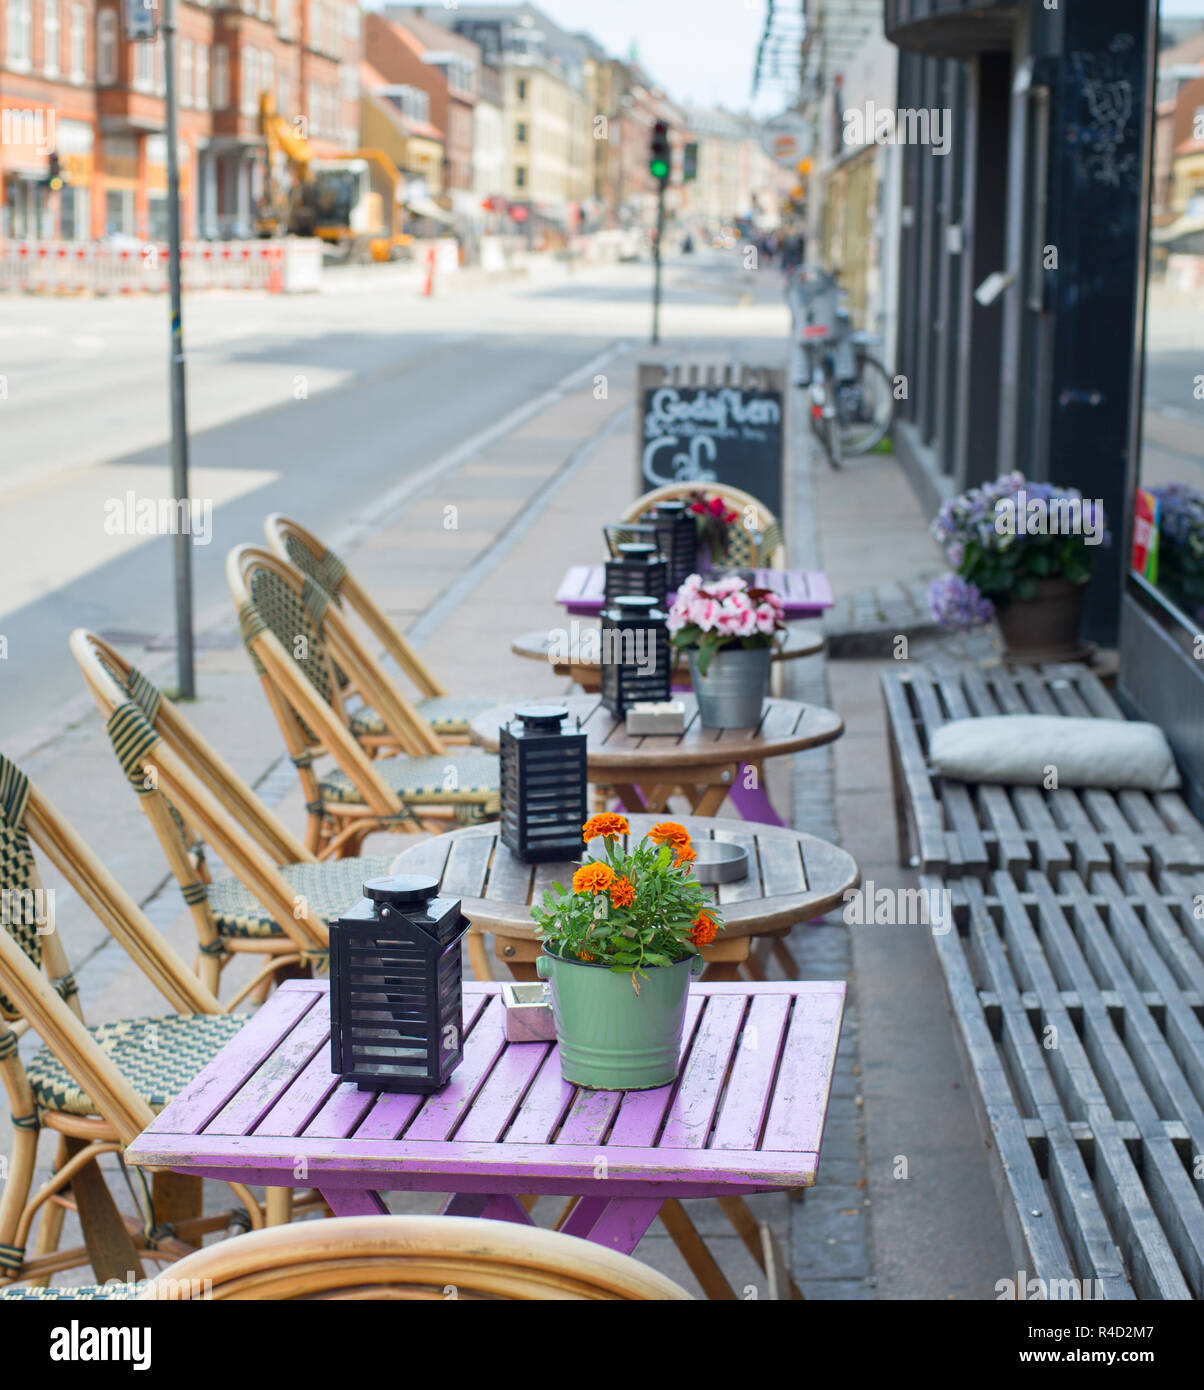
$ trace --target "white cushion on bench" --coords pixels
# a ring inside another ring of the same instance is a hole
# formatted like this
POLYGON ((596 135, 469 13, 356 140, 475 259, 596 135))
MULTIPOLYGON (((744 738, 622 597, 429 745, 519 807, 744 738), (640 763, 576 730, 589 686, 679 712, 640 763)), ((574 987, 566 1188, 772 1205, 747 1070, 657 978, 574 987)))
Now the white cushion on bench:
POLYGON ((1177 787, 1180 780, 1168 742, 1157 724, 1123 720, 1033 715, 1008 715, 955 720, 938 728, 931 738, 930 761, 940 775, 963 782, 1044 786, 1049 766, 1057 769, 1057 786, 1162 791, 1177 787))

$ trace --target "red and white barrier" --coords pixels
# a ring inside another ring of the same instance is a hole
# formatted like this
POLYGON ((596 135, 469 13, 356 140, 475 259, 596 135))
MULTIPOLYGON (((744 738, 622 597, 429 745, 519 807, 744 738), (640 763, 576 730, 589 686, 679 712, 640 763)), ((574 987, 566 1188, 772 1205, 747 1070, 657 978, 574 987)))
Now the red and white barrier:
MULTIPOLYGON (((0 292, 123 294, 166 292, 168 281, 168 250, 165 244, 150 242, 139 245, 116 246, 105 243, 0 241, 0 292)), ((269 293, 302 292, 321 288, 322 244, 315 239, 185 243, 181 248, 181 278, 183 289, 256 290, 269 293)))

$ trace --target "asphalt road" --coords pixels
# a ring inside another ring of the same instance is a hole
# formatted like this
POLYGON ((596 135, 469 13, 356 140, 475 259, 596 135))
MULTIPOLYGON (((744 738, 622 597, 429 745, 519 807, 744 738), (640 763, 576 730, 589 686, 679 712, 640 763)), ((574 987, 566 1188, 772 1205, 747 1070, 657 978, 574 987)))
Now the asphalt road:
MULTIPOLYGON (((550 265, 532 280, 422 301, 393 266, 334 272, 320 297, 199 296, 184 303, 188 351, 192 495, 202 501, 192 553, 197 617, 230 609, 223 564, 231 545, 262 540, 262 518, 273 509, 295 514, 334 539, 368 518, 380 499, 603 356, 614 344, 647 334, 649 266, 633 265, 571 271, 550 265)), ((170 637, 174 626, 171 535, 138 533, 145 499, 171 498, 163 300, 40 300, 6 299, 0 358, 8 395, 0 404, 0 551, 6 558, 0 613, 6 656, 0 663, 0 740, 43 721, 83 688, 65 638, 79 624, 135 645, 170 637)), ((733 259, 716 256, 670 270, 666 328, 684 334, 728 317, 742 296, 742 274, 733 259)))

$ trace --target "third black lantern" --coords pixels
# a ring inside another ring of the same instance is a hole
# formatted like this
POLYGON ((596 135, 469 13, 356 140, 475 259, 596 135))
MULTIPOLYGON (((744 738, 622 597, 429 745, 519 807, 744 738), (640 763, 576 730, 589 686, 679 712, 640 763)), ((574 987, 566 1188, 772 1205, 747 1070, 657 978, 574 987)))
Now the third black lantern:
POLYGON ((659 703, 671 699, 671 666, 666 613, 657 607, 656 599, 646 595, 620 595, 601 614, 601 655, 600 678, 602 704, 617 718, 623 719, 632 704, 648 701, 659 703))
POLYGON ((605 563, 604 597, 606 606, 610 606, 615 598, 622 595, 647 595, 656 599, 659 607, 666 607, 668 588, 668 564, 655 544, 631 542, 617 544, 615 556, 605 563))

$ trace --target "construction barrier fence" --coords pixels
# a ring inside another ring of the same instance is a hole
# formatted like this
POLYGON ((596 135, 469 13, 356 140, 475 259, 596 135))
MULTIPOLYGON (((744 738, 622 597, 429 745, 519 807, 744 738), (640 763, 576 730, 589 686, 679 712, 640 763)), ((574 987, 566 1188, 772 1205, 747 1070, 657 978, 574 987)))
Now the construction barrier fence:
MULTIPOLYGON (((0 292, 113 294, 164 293, 168 286, 168 249, 165 243, 151 242, 119 246, 106 243, 5 241, 0 244, 0 292)), ((320 287, 322 252, 321 243, 313 239, 269 240, 185 243, 181 248, 181 280, 184 290, 257 290, 276 293, 316 290, 320 287)))

